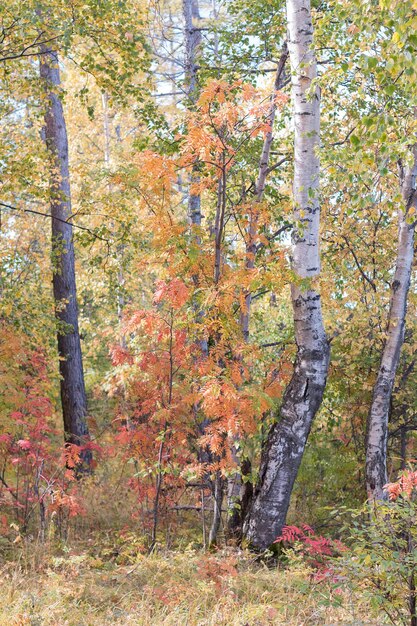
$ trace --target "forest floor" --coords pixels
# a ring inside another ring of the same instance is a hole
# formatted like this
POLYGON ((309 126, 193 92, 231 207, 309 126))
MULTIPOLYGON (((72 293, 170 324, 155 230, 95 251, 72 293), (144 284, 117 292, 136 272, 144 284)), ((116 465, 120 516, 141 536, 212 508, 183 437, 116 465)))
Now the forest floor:
POLYGON ((139 554, 133 562, 121 564, 113 557, 106 558, 90 549, 67 550, 55 556, 39 549, 30 553, 22 551, 20 557, 3 563, 0 567, 1 586, 0 599, 0 626, 104 626, 108 624, 124 626, 258 626, 277 625, 296 626, 319 625, 369 626, 385 623, 371 615, 364 600, 353 595, 345 585, 331 581, 316 582, 304 565, 295 563, 288 569, 271 567, 255 562, 253 556, 231 549, 212 554, 190 549, 179 552, 160 551, 149 556, 139 554))

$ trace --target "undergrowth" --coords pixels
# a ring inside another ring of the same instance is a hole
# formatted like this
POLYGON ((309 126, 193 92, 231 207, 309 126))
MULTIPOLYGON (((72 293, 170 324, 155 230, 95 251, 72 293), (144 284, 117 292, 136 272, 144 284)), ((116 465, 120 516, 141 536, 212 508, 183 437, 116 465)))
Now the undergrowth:
POLYGON ((64 545, 58 547, 22 544, 14 548, 13 558, 3 562, 0 572, 2 587, 0 598, 0 626, 102 626, 109 624, 124 626, 247 626, 288 625, 299 626, 333 624, 355 625, 384 623, 375 617, 370 619, 369 608, 361 597, 352 593, 343 581, 323 580, 317 582, 310 567, 296 555, 284 566, 269 567, 248 553, 230 547, 214 553, 205 553, 190 546, 180 552, 156 549, 151 555, 144 554, 139 539, 136 548, 128 541, 112 542, 105 538, 100 541, 85 542, 70 548, 64 545))

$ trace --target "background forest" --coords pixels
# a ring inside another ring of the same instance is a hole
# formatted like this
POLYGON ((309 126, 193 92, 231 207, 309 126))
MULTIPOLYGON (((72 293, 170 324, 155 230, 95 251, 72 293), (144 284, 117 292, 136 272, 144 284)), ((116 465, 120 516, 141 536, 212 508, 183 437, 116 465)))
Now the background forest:
POLYGON ((417 296, 414 267, 414 238, 417 202, 417 4, 416 0, 5 0, 0 7, 0 550, 3 587, 0 600, 0 625, 199 624, 409 624, 417 626, 417 471, 415 467, 417 416, 417 296))

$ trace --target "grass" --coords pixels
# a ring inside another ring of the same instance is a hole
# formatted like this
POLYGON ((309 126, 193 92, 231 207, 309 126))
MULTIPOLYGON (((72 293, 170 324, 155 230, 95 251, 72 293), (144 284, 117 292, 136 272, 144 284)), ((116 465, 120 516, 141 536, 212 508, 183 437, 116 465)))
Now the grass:
POLYGON ((314 583, 309 571, 300 563, 294 563, 289 569, 271 568, 255 562, 252 555, 228 548, 215 554, 209 554, 189 548, 182 551, 159 551, 147 556, 140 553, 127 557, 121 553, 110 555, 111 551, 95 549, 96 541, 89 546, 78 546, 77 550, 54 552, 43 547, 22 549, 19 556, 1 566, 0 626, 129 626, 254 626, 281 625, 289 626, 382 624, 383 620, 369 619, 369 609, 360 598, 352 596, 348 589, 330 582, 314 583))

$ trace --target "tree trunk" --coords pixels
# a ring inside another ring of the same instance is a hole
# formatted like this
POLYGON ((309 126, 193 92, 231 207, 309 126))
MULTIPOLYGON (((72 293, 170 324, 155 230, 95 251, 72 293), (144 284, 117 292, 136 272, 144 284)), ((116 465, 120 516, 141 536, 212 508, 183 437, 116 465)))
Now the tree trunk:
MULTIPOLYGON (((200 19, 198 0, 183 0, 183 12, 185 28, 185 89, 188 101, 187 105, 189 109, 193 109, 198 97, 198 84, 197 80, 198 68, 197 61, 202 41, 201 31, 194 23, 200 19)), ((199 193, 195 193, 191 187, 199 182, 198 164, 196 162, 189 177, 188 212, 192 228, 198 231, 193 233, 193 241, 197 248, 201 248, 201 238, 198 230, 201 226, 202 221, 201 206, 201 198, 199 193)), ((195 301, 194 306, 196 313, 196 318, 199 323, 203 320, 204 313, 195 301)), ((199 342, 203 358, 207 356, 207 343, 204 339, 200 339, 199 342)), ((198 287, 199 283, 199 278, 196 274, 193 278, 195 286, 198 287)))
MULTIPOLYGON (((193 108, 198 97, 198 85, 197 81, 198 67, 197 61, 202 41, 201 31, 195 24, 200 18, 198 0, 183 0, 183 11, 185 26, 185 85, 188 101, 189 108, 193 108)), ((192 225, 201 226, 201 203, 200 194, 196 194, 191 191, 188 198, 189 214, 192 225)), ((190 181, 190 185, 198 183, 199 179, 197 166, 194 166, 190 181)))
POLYGON ((215 477, 214 481, 213 498, 213 517, 209 535, 209 546, 216 546, 218 533, 220 529, 223 497, 224 485, 224 480, 219 470, 218 470, 215 477))
MULTIPOLYGON (((109 173, 111 165, 111 132, 110 123, 109 100, 108 93, 103 90, 102 95, 103 125, 104 153, 104 164, 109 173)), ((123 261, 124 243, 118 245, 116 249, 118 266, 117 273, 117 316, 120 327, 122 323, 125 304, 124 289, 125 281, 122 262, 123 261)), ((126 348, 126 340, 124 334, 120 339, 120 344, 122 348, 126 348)), ((113 185, 109 181, 108 188, 108 192, 111 196, 113 192, 113 185)), ((111 227, 114 228, 114 223, 111 221, 111 227)), ((122 141, 119 136, 118 141, 122 141)))
MULTIPOLYGON (((47 94, 44 117, 45 124, 44 131, 45 140, 50 156, 50 210, 52 217, 52 243, 53 291, 58 329, 57 334, 62 408, 66 443, 82 446, 88 441, 89 435, 86 419, 87 407, 78 321, 78 311, 76 293, 75 264, 73 240, 73 229, 71 223, 71 202, 67 131, 59 92, 60 82, 58 54, 43 45, 41 49, 40 64, 40 74, 47 94)), ((82 461, 87 467, 91 460, 91 453, 85 450, 82 455, 82 461)))
POLYGON ((392 392, 404 337, 407 302, 414 251, 414 240, 415 222, 410 223, 410 209, 417 205, 416 183, 417 169, 417 146, 413 146, 413 160, 412 166, 400 171, 401 181, 401 189, 404 201, 404 210, 400 209, 398 216, 398 242, 396 266, 394 278, 391 287, 391 298, 388 322, 387 336, 374 389, 368 420, 366 451, 366 487, 369 499, 385 499, 384 486, 388 481, 387 470, 387 445, 389 412, 392 392))
MULTIPOLYGON (((288 56, 288 50, 286 41, 283 46, 281 57, 278 64, 271 101, 270 109, 267 119, 270 128, 265 137, 259 164, 259 169, 254 192, 254 204, 249 218, 248 237, 246 248, 246 269, 250 270, 255 267, 256 243, 256 238, 258 231, 259 211, 257 205, 262 201, 268 172, 271 148, 273 140, 273 126, 277 108, 276 97, 278 92, 283 88, 285 81, 285 67, 288 56)), ((250 291, 245 296, 245 310, 242 312, 240 322, 245 341, 249 340, 249 326, 252 295, 250 291)))
POLYGON ((320 90, 312 84, 317 75, 315 55, 312 48, 313 34, 310 0, 287 0, 288 46, 292 72, 292 90, 294 106, 295 135, 294 142, 294 221, 292 268, 298 279, 292 286, 291 291, 297 352, 292 378, 284 394, 279 421, 272 426, 261 460, 260 475, 249 516, 245 526, 245 535, 255 549, 265 549, 279 536, 286 519, 291 494, 314 417, 320 406, 326 382, 329 360, 329 346, 323 326, 320 295, 315 288, 320 269, 319 244, 320 207, 319 202, 319 160, 318 156, 320 125, 320 90))
POLYGON ((238 468, 238 470, 232 477, 228 479, 228 492, 227 497, 228 505, 228 522, 227 526, 228 536, 239 542, 241 541, 243 532, 243 524, 250 507, 253 495, 253 483, 249 480, 243 480, 243 477, 249 476, 252 468, 250 460, 246 458, 242 459, 238 456, 235 446, 231 453, 238 468))
POLYGON ((406 469, 407 459, 407 428, 404 424, 400 429, 400 470, 403 470, 402 471, 406 469))
MULTIPOLYGON (((187 105, 190 110, 194 109, 199 94, 198 79, 198 58, 201 50, 202 38, 201 29, 196 25, 200 19, 199 6, 198 0, 182 0, 185 31, 185 88, 188 101, 187 105)), ((199 250, 201 246, 201 237, 199 231, 202 225, 201 196, 193 191, 193 186, 200 182, 198 163, 194 163, 190 177, 189 178, 188 212, 193 232, 193 243, 199 250)), ((211 489, 213 496, 213 516, 209 536, 209 545, 215 545, 221 521, 221 514, 224 486, 224 480, 217 471, 213 481, 207 473, 205 478, 211 489)), ((194 407, 194 411, 200 437, 204 434, 210 422, 206 417, 199 422, 198 416, 199 406, 197 402, 194 407)), ((198 456, 201 463, 213 463, 214 457, 209 448, 199 449, 198 456)), ((200 348, 199 358, 204 359, 208 358, 208 341, 201 335, 197 340, 200 348)), ((203 322, 205 313, 198 302, 194 300, 195 320, 200 326, 203 322)), ((193 275, 194 286, 199 287, 199 275, 193 275)), ((220 273, 215 278, 215 282, 219 280, 220 273)), ((217 245, 216 247, 216 259, 217 257, 217 245)))

